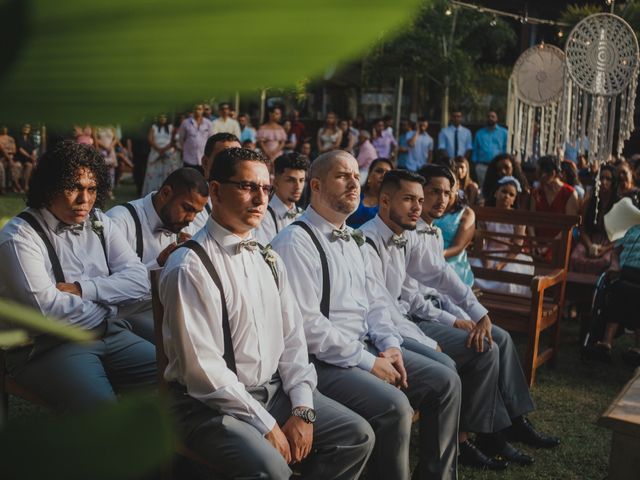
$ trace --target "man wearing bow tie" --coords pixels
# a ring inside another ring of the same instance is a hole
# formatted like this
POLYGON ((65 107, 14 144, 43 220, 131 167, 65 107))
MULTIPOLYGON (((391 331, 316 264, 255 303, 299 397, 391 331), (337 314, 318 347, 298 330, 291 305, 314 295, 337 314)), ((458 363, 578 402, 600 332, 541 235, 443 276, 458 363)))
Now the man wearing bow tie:
MULTIPOLYGON (((498 455, 514 463, 529 465, 534 461, 533 457, 515 448, 505 440, 510 439, 538 448, 550 448, 559 445, 559 440, 536 431, 526 416, 535 409, 515 346, 508 332, 492 324, 486 310, 479 302, 468 286, 462 282, 444 257, 441 233, 432 223, 443 215, 446 210, 455 181, 453 174, 447 167, 430 164, 419 171, 424 180, 422 212, 415 231, 405 233, 412 244, 418 243, 417 254, 406 261, 412 266, 407 269, 408 276, 402 288, 401 300, 425 333, 439 342, 443 349, 455 360, 459 367, 479 361, 474 359, 490 354, 496 356, 499 366, 495 418, 483 427, 474 426, 477 422, 467 422, 468 430, 481 432, 476 442, 483 452, 498 455), (426 287, 438 290, 437 298, 446 300, 438 308, 429 298, 425 298, 426 287), (416 272, 413 268, 415 257, 424 256, 429 260, 421 266, 423 272, 416 272), (443 305, 452 302, 457 308, 452 310, 443 305), (492 430, 486 430, 492 422, 492 430)), ((465 403, 470 404, 475 401, 471 396, 476 395, 474 387, 463 391, 463 428, 465 424, 465 403)))
POLYGON ((276 235, 300 216, 304 210, 296 206, 302 195, 304 189, 307 170, 309 169, 309 161, 295 152, 280 156, 275 161, 274 169, 275 175, 273 187, 274 193, 267 208, 267 214, 255 232, 256 237, 265 244, 269 244, 276 235))
MULTIPOLYGON (((449 296, 458 307, 470 311, 477 320, 486 316, 487 311, 479 304, 471 291, 459 278, 446 262, 441 262, 428 247, 428 243, 423 241, 414 234, 425 197, 422 177, 409 172, 396 170, 387 173, 381 185, 378 216, 363 225, 362 229, 367 237, 367 249, 375 273, 386 286, 394 299, 400 299, 404 282, 411 280, 430 285, 437 291, 449 296)), ((484 454, 468 437, 468 432, 489 434, 503 429, 510 425, 509 417, 498 391, 499 373, 499 348, 467 348, 468 338, 465 330, 458 330, 449 326, 461 328, 468 322, 437 313, 437 307, 422 297, 413 299, 413 306, 398 300, 398 307, 403 315, 395 318, 399 329, 408 330, 410 326, 416 326, 410 319, 409 314, 419 311, 422 318, 437 321, 427 321, 420 324, 424 332, 440 344, 443 351, 455 361, 462 381, 462 403, 459 440, 460 462, 475 467, 501 470, 507 467, 507 463, 484 454)), ((434 358, 433 352, 425 349, 427 342, 411 334, 404 344, 407 348, 434 358)), ((436 236, 437 232, 425 224, 423 235, 436 236)))
POLYGON ((290 464, 299 462, 305 479, 351 479, 359 476, 372 448, 374 435, 366 421, 346 408, 316 392, 317 375, 314 366, 309 363, 300 311, 291 290, 286 271, 279 257, 270 249, 261 249, 251 234, 265 215, 271 189, 266 161, 261 154, 242 148, 222 150, 210 171, 210 193, 213 209, 207 224, 188 242, 169 257, 160 280, 159 290, 165 313, 163 324, 165 347, 169 363, 164 375, 170 386, 170 401, 186 445, 205 458, 227 478, 253 478, 290 479, 290 464))
POLYGON ((409 455, 411 424, 414 409, 420 412, 420 467, 415 477, 423 479, 455 479, 457 475, 457 434, 460 403, 460 381, 455 371, 435 361, 401 347, 402 337, 389 316, 394 304, 384 286, 373 274, 369 258, 361 248, 364 240, 361 232, 352 230, 344 224, 347 218, 357 207, 360 197, 359 167, 355 157, 343 151, 332 151, 322 155, 313 162, 310 173, 311 205, 299 219, 280 233, 273 241, 273 247, 282 257, 293 280, 292 287, 301 310, 308 347, 318 371, 318 387, 321 392, 355 411, 369 421, 376 434, 376 443, 369 468, 376 478, 405 479, 410 478, 409 455))
POLYGON ((149 270, 163 267, 170 253, 174 251, 178 244, 188 240, 194 232, 190 227, 195 217, 203 211, 209 195, 207 182, 200 172, 194 169, 183 167, 171 173, 165 180, 159 190, 150 193, 144 197, 110 209, 107 214, 122 231, 127 241, 149 270))
POLYGON ((150 289, 147 271, 112 221, 95 207, 102 207, 110 189, 109 175, 102 158, 96 150, 88 146, 64 141, 50 148, 40 161, 32 176, 27 201, 28 208, 8 223, 0 233, 0 296, 13 299, 38 310, 52 319, 93 331, 97 339, 87 344, 65 343, 44 335, 36 336, 32 345, 7 352, 8 371, 21 384, 59 410, 85 409, 116 399, 116 392, 155 383, 155 349, 152 344, 132 333, 123 318, 123 311, 140 303, 148 303, 150 289))

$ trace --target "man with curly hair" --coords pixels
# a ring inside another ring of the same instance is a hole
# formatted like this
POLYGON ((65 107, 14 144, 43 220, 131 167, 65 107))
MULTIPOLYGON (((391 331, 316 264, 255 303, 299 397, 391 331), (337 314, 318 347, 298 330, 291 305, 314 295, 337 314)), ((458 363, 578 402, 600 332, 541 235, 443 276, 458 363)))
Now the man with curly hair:
POLYGON ((152 344, 134 334, 125 319, 128 312, 148 303, 150 289, 146 269, 112 221, 96 207, 102 207, 109 192, 109 172, 100 154, 89 146, 66 141, 57 144, 43 156, 31 178, 26 209, 10 221, 0 233, 0 274, 4 280, 0 284, 0 295, 32 307, 56 321, 92 331, 96 340, 86 344, 67 343, 45 335, 36 336, 32 345, 10 351, 7 355, 8 372, 19 383, 60 411, 83 409, 116 399, 116 391, 154 384, 156 376, 155 350, 152 344))

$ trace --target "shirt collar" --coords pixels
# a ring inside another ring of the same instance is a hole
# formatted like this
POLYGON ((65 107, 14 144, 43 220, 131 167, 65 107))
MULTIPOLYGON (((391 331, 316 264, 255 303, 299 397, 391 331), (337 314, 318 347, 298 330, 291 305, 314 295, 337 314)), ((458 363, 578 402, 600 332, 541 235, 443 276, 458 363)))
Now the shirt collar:
MULTIPOLYGON (((378 213, 373 219, 373 223, 383 242, 386 248, 388 246, 391 239, 395 234, 385 223, 380 217, 378 213)), ((401 235, 405 234, 403 232, 401 235)))
POLYGON ((148 224, 152 232, 154 232, 159 229, 164 229, 164 225, 157 212, 153 204, 152 197, 158 192, 154 191, 149 194, 143 198, 142 203, 143 210, 147 218, 148 224))
MULTIPOLYGON (((47 228, 54 233, 56 233, 58 224, 63 223, 46 208, 42 208, 36 210, 40 215, 43 220, 46 227, 47 228)), ((85 227, 91 216, 92 215, 88 215, 84 222, 85 227)))
MULTIPOLYGON (((289 208, 282 202, 278 196, 274 194, 272 198, 269 203, 278 218, 283 219, 285 218, 285 214, 289 211, 289 208)), ((297 211, 297 208, 294 204, 293 210, 297 211)))
POLYGON ((226 229, 213 219, 213 217, 209 217, 206 226, 208 234, 231 256, 238 254, 238 249, 237 247, 240 242, 244 240, 254 240, 253 231, 244 239, 226 229))
MULTIPOLYGON (((319 214, 314 210, 312 206, 309 206, 305 212, 304 217, 309 223, 315 227, 324 235, 329 238, 336 227, 325 219, 319 214)), ((340 228, 348 228, 345 223, 340 228)))

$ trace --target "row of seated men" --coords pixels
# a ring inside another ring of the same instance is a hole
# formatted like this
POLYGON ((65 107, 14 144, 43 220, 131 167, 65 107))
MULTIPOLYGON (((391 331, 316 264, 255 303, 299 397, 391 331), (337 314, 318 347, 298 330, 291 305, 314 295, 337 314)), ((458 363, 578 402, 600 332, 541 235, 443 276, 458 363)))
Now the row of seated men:
POLYGON ((487 311, 444 260, 438 231, 431 222, 444 213, 455 179, 445 167, 427 166, 420 175, 398 170, 386 173, 381 190, 379 215, 356 231, 344 225, 361 200, 358 162, 346 151, 323 153, 311 165, 294 155, 277 158, 273 185, 263 156, 241 147, 233 135, 220 134, 209 139, 203 160, 208 181, 195 169, 183 168, 172 173, 157 192, 102 213, 110 182, 103 161, 93 149, 71 142, 60 142, 46 153, 32 176, 26 209, 0 231, 0 294, 36 308, 54 318, 95 332, 97 339, 89 344, 60 343, 46 336, 35 337, 33 345, 8 352, 8 369, 16 381, 62 411, 85 409, 116 398, 116 393, 136 388, 153 388, 156 376, 148 269, 163 268, 158 291, 164 308, 163 332, 171 406, 185 444, 203 457, 225 478, 290 478, 292 464, 298 464, 304 479, 357 479, 368 462, 368 478, 410 479, 409 448, 413 412, 419 412, 419 461, 413 479, 456 479, 458 463, 502 471, 511 463, 530 465, 534 457, 509 443, 516 440, 537 448, 556 447, 560 440, 537 432, 525 415, 535 410, 510 334, 492 324, 487 311), (307 179, 312 198, 304 213, 296 205, 307 179))

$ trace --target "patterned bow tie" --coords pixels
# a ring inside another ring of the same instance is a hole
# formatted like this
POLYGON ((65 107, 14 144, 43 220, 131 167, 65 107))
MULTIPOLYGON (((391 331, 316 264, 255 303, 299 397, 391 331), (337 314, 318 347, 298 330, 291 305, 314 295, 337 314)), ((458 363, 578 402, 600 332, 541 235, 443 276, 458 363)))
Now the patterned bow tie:
POLYGON ((250 239, 247 240, 244 240, 238 243, 236 249, 237 254, 238 253, 242 253, 241 252, 243 248, 248 250, 248 251, 252 252, 258 248, 258 242, 254 240, 250 239))
POLYGON ((334 229, 332 232, 331 237, 331 241, 335 241, 339 239, 346 241, 350 241, 351 237, 350 233, 347 228, 342 228, 344 229, 334 229))
POLYGON ((84 224, 75 224, 71 225, 60 222, 56 228, 56 234, 61 234, 66 232, 70 232, 76 235, 80 235, 84 227, 84 224))
POLYGON ((298 211, 296 208, 291 208, 293 209, 288 210, 284 215, 285 218, 290 219, 294 219, 298 217, 300 213, 298 211))
POLYGON ((389 245, 394 245, 399 248, 404 248, 407 243, 408 239, 403 235, 396 235, 394 234, 391 238, 389 243, 391 244, 389 245))
POLYGON ((420 234, 433 235, 437 235, 438 230, 437 227, 431 226, 433 225, 426 224, 424 228, 416 230, 417 233, 420 234))

